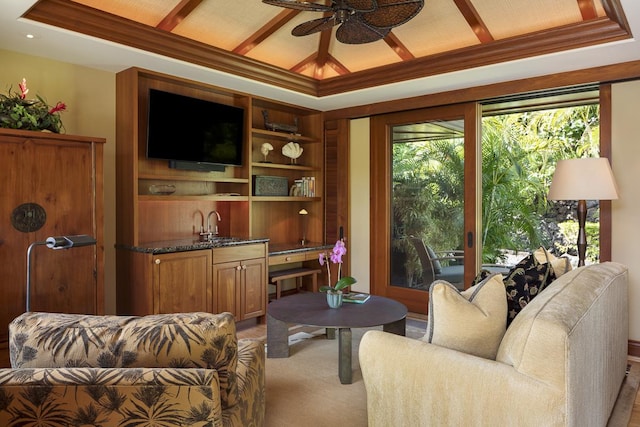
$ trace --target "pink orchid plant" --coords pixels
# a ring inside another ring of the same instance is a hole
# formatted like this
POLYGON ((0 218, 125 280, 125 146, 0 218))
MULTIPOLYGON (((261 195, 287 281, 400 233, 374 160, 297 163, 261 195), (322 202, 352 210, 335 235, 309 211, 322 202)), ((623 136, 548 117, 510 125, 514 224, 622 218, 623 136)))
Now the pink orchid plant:
POLYGON ((329 254, 325 253, 321 253, 319 256, 319 262, 322 267, 326 264, 328 280, 328 283, 331 284, 331 271, 329 261, 338 265, 337 276, 338 280, 333 286, 329 285, 320 287, 320 292, 330 292, 335 293, 356 283, 356 280, 350 276, 341 277, 342 258, 347 252, 343 239, 339 239, 334 246, 332 250, 329 254))

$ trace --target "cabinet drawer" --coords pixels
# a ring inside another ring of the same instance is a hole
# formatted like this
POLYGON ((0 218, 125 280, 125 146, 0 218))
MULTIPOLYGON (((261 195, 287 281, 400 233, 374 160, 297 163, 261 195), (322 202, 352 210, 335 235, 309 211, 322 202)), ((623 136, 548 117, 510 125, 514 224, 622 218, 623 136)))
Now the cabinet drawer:
POLYGON ((212 249, 213 261, 214 264, 258 258, 264 258, 266 255, 266 244, 251 244, 249 245, 242 245, 227 247, 216 248, 212 249))
POLYGON ((313 260, 317 261, 319 257, 320 253, 324 252, 328 252, 329 251, 318 250, 316 251, 305 252, 305 260, 309 261, 313 261, 313 260))
POLYGON ((306 260, 305 253, 292 253, 290 254, 274 255, 269 257, 269 265, 277 265, 289 263, 302 262, 306 260))

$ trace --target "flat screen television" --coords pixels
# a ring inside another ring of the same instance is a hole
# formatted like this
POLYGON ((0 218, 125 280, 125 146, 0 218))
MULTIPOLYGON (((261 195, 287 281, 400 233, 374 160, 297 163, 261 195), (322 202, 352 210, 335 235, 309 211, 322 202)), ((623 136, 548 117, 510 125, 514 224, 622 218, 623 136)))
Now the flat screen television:
POLYGON ((169 160, 169 166, 174 168, 206 171, 223 170, 225 166, 242 166, 244 139, 244 108, 204 100, 150 88, 148 100, 148 110, 146 156, 150 159, 169 160))

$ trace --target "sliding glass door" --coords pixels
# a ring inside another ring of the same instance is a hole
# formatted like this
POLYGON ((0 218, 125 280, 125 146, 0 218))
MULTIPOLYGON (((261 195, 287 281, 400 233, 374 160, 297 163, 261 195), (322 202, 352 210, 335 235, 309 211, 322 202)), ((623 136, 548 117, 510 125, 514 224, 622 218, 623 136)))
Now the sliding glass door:
POLYGON ((462 289, 470 282, 475 274, 477 256, 475 244, 476 193, 477 111, 475 104, 428 109, 380 116, 372 118, 372 189, 377 196, 373 198, 371 239, 372 243, 372 292, 394 298, 404 303, 412 312, 426 313, 429 284, 436 279, 445 279, 462 289))

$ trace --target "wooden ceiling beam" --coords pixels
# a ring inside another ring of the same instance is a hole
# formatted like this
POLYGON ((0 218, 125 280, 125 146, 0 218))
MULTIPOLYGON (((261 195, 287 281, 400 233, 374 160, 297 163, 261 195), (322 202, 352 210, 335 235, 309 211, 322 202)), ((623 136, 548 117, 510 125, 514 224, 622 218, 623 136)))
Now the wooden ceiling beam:
POLYGON ((583 20, 593 19, 597 18, 597 13, 595 5, 594 0, 577 0, 578 6, 580 10, 583 20))
POLYGON ((155 28, 169 32, 170 32, 187 16, 203 1, 201 0, 183 0, 178 4, 174 8, 155 28))
POLYGON ((333 31, 321 31, 320 37, 316 59, 315 60, 316 64, 314 73, 314 77, 319 80, 323 79, 324 72, 324 68, 329 58, 329 48, 333 31))
POLYGON ((351 71, 334 57, 330 54, 327 63, 327 65, 333 69, 337 74, 342 75, 347 75, 351 73, 351 71))
POLYGON ((393 32, 389 32, 387 36, 383 39, 388 46, 404 61, 410 60, 416 57, 413 55, 393 32))
POLYGON ((231 51, 232 52, 243 56, 282 27, 292 19, 300 12, 299 10, 285 9, 268 22, 257 31, 231 51))
POLYGON ((471 0, 453 0, 459 10, 481 43, 488 43, 494 41, 493 37, 475 8, 471 2, 471 0))
POLYGON ((301 73, 307 69, 312 66, 315 66, 316 62, 317 52, 312 53, 312 54, 305 58, 297 64, 290 68, 289 71, 290 71, 294 73, 301 73))

